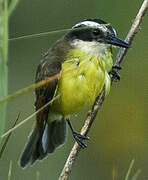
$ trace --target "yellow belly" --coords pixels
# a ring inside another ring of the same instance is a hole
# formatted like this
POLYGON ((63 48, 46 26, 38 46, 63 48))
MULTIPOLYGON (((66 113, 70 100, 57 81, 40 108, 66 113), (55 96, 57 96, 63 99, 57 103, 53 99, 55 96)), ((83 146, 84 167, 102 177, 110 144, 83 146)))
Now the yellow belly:
MULTIPOLYGON (((73 113, 78 112, 83 109, 83 108, 92 104, 101 91, 106 81, 106 76, 108 79, 108 75, 106 71, 105 64, 105 63, 102 58, 86 56, 85 54, 80 54, 82 55, 74 58, 70 58, 65 61, 62 65, 62 69, 60 78, 59 80, 57 90, 55 95, 60 94, 60 95, 59 99, 54 102, 53 107, 54 111, 58 112, 64 115, 65 116, 73 113)), ((109 82, 110 84, 110 78, 109 80, 108 84, 109 82)))

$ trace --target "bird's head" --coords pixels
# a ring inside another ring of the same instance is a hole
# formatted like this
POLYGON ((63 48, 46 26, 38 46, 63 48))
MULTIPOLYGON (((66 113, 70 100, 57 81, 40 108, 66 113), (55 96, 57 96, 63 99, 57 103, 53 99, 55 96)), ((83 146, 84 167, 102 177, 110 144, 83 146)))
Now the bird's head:
POLYGON ((70 40, 72 46, 76 48, 79 48, 83 50, 88 52, 93 50, 96 51, 100 50, 100 52, 104 50, 104 49, 112 46, 116 46, 125 48, 129 48, 129 44, 117 37, 116 31, 115 30, 110 24, 105 22, 105 21, 98 19, 88 19, 78 23, 72 27, 72 31, 69 32, 66 37, 70 40))

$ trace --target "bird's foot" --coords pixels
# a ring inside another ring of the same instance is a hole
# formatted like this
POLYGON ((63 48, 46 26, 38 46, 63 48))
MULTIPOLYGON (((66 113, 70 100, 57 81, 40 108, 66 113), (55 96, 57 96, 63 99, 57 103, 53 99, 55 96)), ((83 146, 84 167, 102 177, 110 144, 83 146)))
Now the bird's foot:
POLYGON ((79 133, 78 133, 75 131, 71 132, 73 133, 73 136, 76 141, 81 147, 82 149, 83 147, 83 149, 87 147, 87 145, 82 141, 85 140, 89 140, 89 137, 88 136, 84 136, 79 133))
POLYGON ((111 75, 112 82, 113 81, 117 82, 120 81, 120 74, 116 71, 123 69, 121 67, 116 65, 117 66, 113 66, 112 69, 109 74, 111 75))
POLYGON ((69 119, 67 119, 68 124, 72 132, 73 136, 76 141, 80 146, 80 147, 84 149, 85 148, 87 147, 85 143, 83 143, 83 140, 89 140, 89 137, 87 136, 82 135, 79 133, 75 131, 69 119))
POLYGON ((111 67, 113 68, 111 69, 117 70, 121 70, 123 68, 121 66, 115 65, 111 67))

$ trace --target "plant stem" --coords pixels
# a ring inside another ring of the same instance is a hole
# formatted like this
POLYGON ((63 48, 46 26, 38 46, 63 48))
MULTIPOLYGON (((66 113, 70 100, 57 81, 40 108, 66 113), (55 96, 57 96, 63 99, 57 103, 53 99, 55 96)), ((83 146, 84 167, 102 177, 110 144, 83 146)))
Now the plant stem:
MULTIPOLYGON (((8 13, 7 0, 4 0, 3 4, 1 1, 0 6, 1 6, 0 9, 1 9, 0 14, 0 99, 1 99, 7 96, 8 92, 8 69, 7 65, 8 53, 8 13)), ((0 138, 1 136, 3 133, 5 124, 6 112, 6 104, 1 104, 0 106, 0 138)), ((0 143, 1 141, 1 137, 0 139, 0 143)))

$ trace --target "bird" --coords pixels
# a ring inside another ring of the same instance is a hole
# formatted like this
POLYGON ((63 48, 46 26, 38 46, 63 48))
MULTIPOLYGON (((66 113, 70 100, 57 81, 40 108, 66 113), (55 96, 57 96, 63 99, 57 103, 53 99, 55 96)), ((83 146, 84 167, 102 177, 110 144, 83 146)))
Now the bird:
POLYGON ((64 144, 67 136, 67 122, 72 132, 73 136, 76 141, 83 149, 87 145, 82 141, 90 138, 87 136, 83 136, 74 129, 70 120, 70 116, 81 111, 86 107, 91 106, 104 87, 106 97, 109 94, 111 82, 111 74, 119 79, 118 75, 113 68, 113 61, 112 48, 115 47, 129 48, 131 46, 126 42, 118 37, 116 31, 110 24, 100 19, 86 19, 74 25, 70 31, 68 32, 53 44, 44 56, 37 68, 35 80, 36 83, 58 74, 59 74, 58 78, 41 87, 35 88, 35 93, 36 97, 35 106, 36 111, 52 100, 54 101, 48 106, 39 112, 36 116, 36 124, 31 134, 23 152, 20 158, 20 166, 23 168, 30 164, 33 165, 38 160, 42 160, 49 154, 54 152, 56 148, 64 144))

